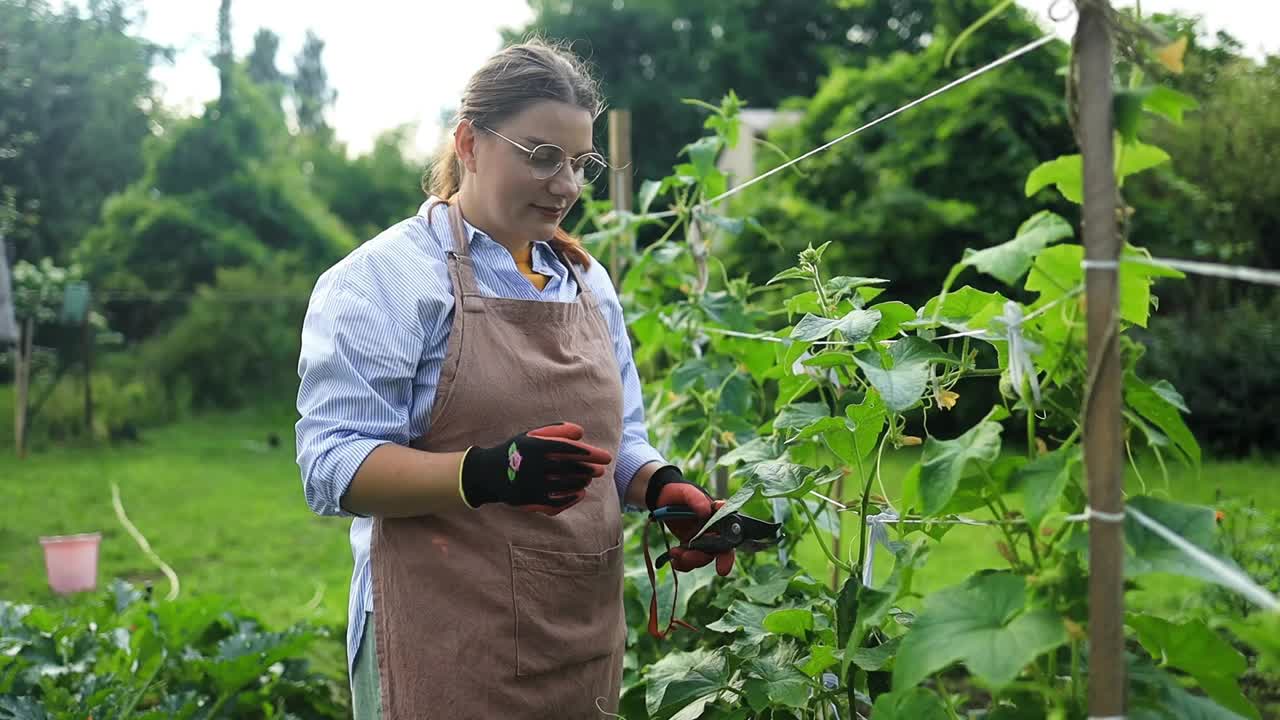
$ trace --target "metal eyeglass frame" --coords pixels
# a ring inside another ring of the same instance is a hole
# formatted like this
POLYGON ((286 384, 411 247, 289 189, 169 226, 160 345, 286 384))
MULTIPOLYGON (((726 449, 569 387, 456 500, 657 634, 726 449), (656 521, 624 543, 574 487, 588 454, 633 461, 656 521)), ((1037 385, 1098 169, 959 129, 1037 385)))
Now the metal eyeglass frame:
POLYGON ((596 152, 592 151, 571 158, 563 148, 557 145, 549 143, 540 144, 531 149, 517 142, 486 126, 472 123, 474 127, 492 133, 527 154, 531 172, 536 180, 545 180, 555 176, 568 161, 574 169, 573 177, 579 186, 594 182, 609 166, 603 156, 596 152), (535 152, 542 147, 549 147, 558 150, 563 158, 554 171, 540 178, 533 165, 533 157, 535 152), (577 162, 584 158, 595 160, 599 168, 589 180, 586 176, 586 166, 578 166, 577 162))

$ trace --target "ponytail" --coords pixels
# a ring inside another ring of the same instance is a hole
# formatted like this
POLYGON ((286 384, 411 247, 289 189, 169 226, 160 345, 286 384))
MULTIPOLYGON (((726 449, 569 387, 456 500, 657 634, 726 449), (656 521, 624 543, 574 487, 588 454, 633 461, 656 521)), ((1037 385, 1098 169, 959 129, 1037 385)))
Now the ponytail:
POLYGON ((443 143, 432 166, 422 179, 422 189, 429 196, 434 196, 447 201, 460 190, 462 167, 454 147, 451 135, 448 140, 443 143))

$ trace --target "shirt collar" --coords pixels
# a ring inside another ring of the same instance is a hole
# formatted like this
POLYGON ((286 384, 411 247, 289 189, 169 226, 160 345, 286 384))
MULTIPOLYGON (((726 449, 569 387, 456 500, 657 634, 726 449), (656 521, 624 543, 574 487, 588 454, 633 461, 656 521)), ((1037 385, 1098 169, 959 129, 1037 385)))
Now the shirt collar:
MULTIPOLYGON (((532 265, 535 272, 548 275, 557 275, 555 254, 548 241, 534 241, 532 256, 532 265)), ((469 246, 474 244, 479 238, 497 244, 492 238, 471 224, 464 217, 463 222, 464 236, 469 246)), ((429 219, 428 208, 440 198, 432 196, 420 206, 418 214, 429 219)))

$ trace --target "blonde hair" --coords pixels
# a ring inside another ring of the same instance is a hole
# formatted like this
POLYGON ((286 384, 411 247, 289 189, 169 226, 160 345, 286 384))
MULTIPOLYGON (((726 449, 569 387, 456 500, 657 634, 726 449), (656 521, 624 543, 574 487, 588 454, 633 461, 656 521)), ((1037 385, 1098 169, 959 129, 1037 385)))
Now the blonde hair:
MULTIPOLYGON (((469 80, 464 90, 456 121, 469 120, 475 125, 495 127, 539 101, 553 100, 580 107, 591 113, 593 119, 599 115, 603 107, 598 86, 587 67, 564 46, 536 38, 506 48, 492 56, 469 80)), ((448 201, 459 191, 464 170, 450 137, 442 146, 430 170, 423 178, 423 191, 448 201)), ((558 226, 550 243, 554 249, 580 266, 589 267, 591 260, 579 241, 558 226)))

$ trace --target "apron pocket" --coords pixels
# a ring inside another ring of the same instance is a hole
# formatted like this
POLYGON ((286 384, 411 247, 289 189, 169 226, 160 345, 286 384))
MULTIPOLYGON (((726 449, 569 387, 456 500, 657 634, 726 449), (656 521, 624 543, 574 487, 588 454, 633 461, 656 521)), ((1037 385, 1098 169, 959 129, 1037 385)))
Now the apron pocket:
POLYGON ((517 676, 534 676, 609 655, 622 645, 625 631, 622 621, 622 547, 620 543, 600 553, 567 553, 511 545, 517 676))

